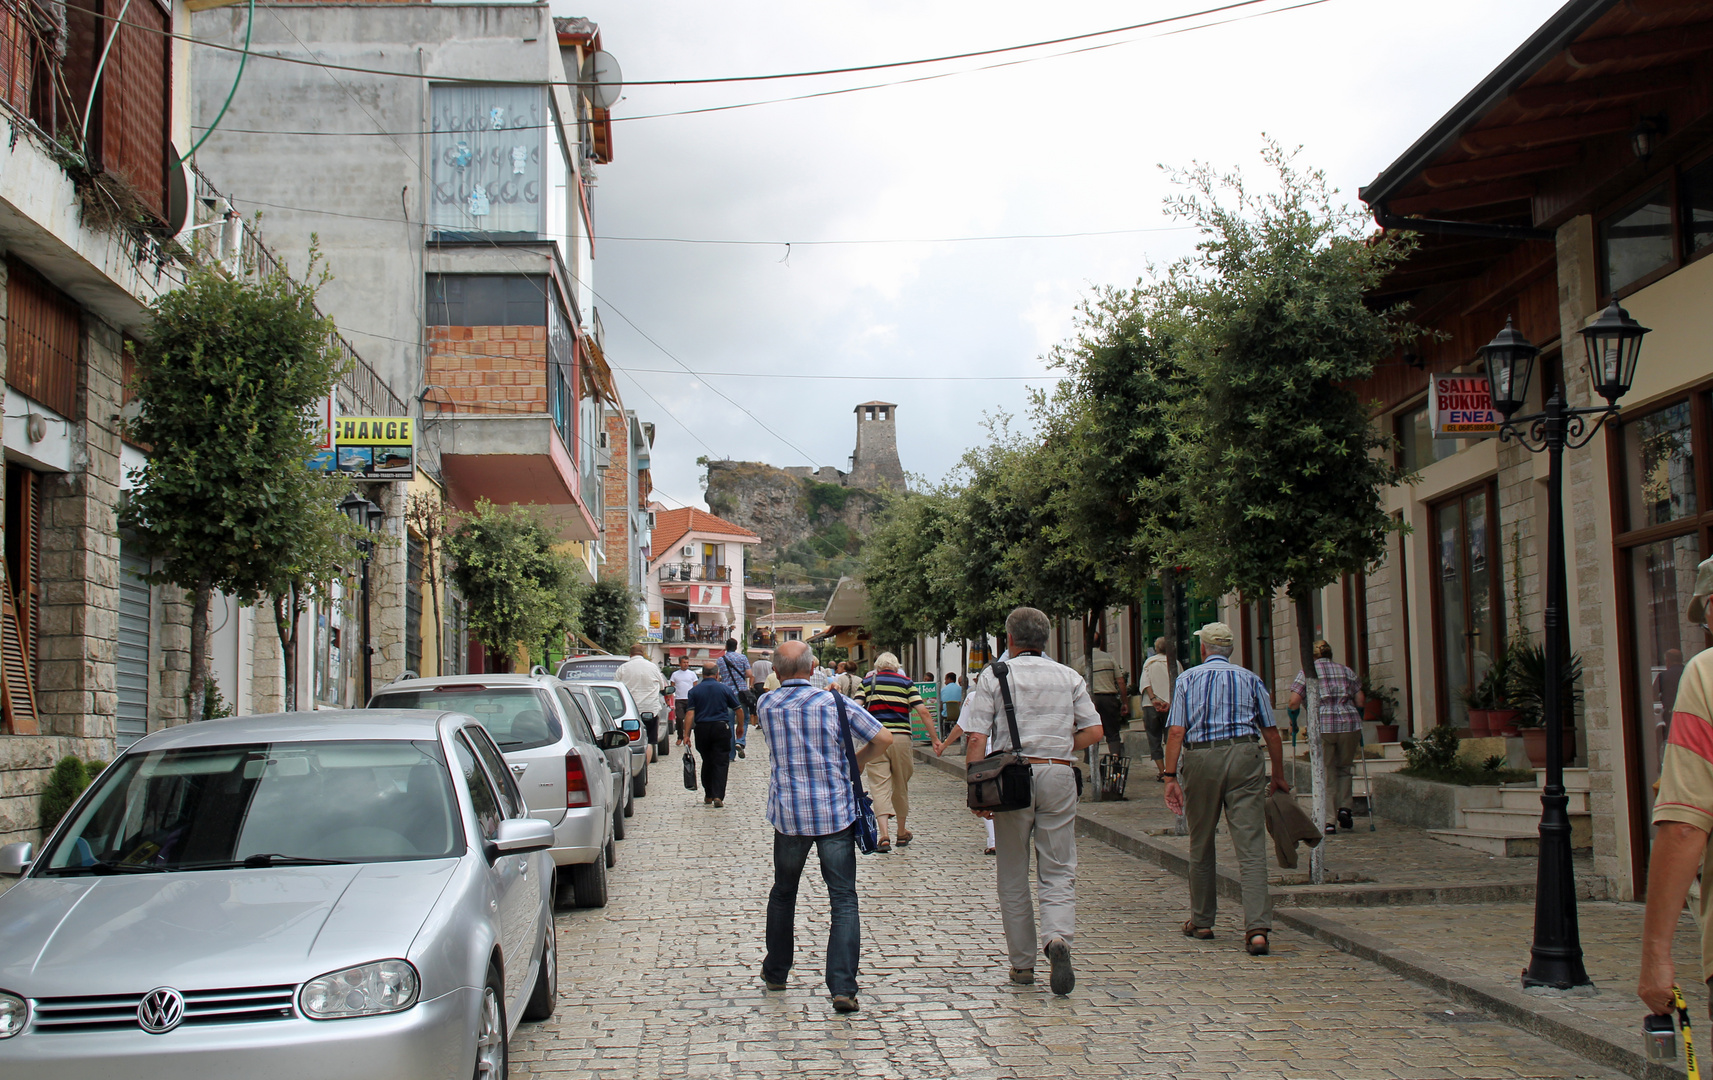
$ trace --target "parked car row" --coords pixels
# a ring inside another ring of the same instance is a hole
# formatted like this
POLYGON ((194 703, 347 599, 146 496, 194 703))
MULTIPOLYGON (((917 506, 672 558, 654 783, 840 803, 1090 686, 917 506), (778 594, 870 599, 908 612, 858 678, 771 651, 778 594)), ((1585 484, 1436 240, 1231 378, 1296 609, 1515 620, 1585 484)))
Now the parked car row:
POLYGON ((607 875, 638 799, 646 794, 649 749, 634 702, 622 684, 598 678, 571 683, 540 673, 412 679, 381 687, 366 709, 235 718, 170 728, 136 741, 101 774, 42 843, 0 846, 0 873, 20 879, 0 897, 0 1076, 33 1067, 66 1080, 167 1077, 504 1079, 508 1070, 508 1041, 518 1022, 550 1018, 558 997, 554 904, 599 907, 607 902, 607 875))

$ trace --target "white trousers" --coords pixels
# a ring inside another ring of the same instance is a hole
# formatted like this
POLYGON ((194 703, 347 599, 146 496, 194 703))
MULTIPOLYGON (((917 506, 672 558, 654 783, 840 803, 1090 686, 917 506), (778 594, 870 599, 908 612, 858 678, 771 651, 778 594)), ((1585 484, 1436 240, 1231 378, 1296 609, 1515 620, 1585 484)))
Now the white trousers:
POLYGON ((994 814, 998 895, 1011 966, 1016 969, 1033 970, 1042 943, 1062 938, 1068 946, 1074 937, 1076 858, 1075 826, 1077 795, 1073 768, 1064 765, 1033 764, 1033 805, 1025 809, 994 814), (1039 938, 1029 885, 1029 845, 1032 837, 1036 860, 1039 909, 1039 938))

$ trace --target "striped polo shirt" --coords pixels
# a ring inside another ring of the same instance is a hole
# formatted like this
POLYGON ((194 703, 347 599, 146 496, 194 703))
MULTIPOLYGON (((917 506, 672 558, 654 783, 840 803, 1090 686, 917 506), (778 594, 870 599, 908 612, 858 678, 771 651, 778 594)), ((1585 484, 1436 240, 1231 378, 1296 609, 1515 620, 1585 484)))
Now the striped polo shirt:
POLYGON ((911 732, 911 711, 924 704, 913 682, 900 672, 877 670, 864 678, 857 691, 856 699, 873 716, 890 730, 908 737, 911 732))

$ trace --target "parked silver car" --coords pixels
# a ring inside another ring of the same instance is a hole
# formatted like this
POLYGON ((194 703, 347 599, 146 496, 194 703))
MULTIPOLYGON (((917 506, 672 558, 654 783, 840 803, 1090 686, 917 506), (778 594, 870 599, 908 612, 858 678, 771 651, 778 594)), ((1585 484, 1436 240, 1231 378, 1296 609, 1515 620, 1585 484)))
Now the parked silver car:
POLYGON ((584 907, 604 907, 608 894, 607 870, 616 862, 616 839, 623 834, 610 826, 624 800, 613 798, 609 774, 609 748, 629 748, 595 729, 566 693, 565 684, 549 675, 482 674, 396 681, 378 690, 370 700, 370 708, 452 710, 474 716, 497 742, 533 816, 554 826, 555 839, 551 854, 557 873, 556 902, 584 907))
POLYGON ((171 728, 137 741, 100 775, 35 856, 29 843, 0 847, 0 872, 25 876, 0 898, 0 1075, 84 1080, 225 1077, 253 1080, 409 1080, 506 1076, 509 1038, 519 1020, 543 1020, 554 1012, 558 978, 549 891, 551 827, 530 817, 492 739, 473 719, 453 713, 340 711, 226 719, 171 728))
POLYGON ((618 839, 624 839, 627 831, 625 819, 633 815, 635 797, 631 787, 631 767, 633 759, 628 737, 596 699, 587 684, 573 682, 564 684, 567 696, 588 720, 595 731, 604 736, 609 733, 624 737, 622 742, 615 738, 606 742, 606 755, 612 778, 614 835, 618 839))
POLYGON ((638 707, 628 687, 619 682, 590 680, 584 684, 618 727, 626 733, 632 754, 628 769, 631 780, 632 797, 641 797, 647 794, 649 756, 650 747, 638 707))

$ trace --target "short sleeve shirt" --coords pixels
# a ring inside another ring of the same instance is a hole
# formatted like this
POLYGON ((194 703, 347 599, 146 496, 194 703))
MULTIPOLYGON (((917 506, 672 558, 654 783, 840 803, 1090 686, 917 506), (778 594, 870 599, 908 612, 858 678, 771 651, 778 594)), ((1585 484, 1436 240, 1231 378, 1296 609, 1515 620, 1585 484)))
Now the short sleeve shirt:
MULTIPOLYGON (((1357 731, 1362 723, 1361 711, 1355 705, 1355 696, 1360 690, 1360 681, 1353 670, 1330 659, 1322 658, 1315 661, 1319 680, 1317 706, 1320 729, 1323 733, 1345 733, 1357 731)), ((1290 687, 1292 693, 1306 697, 1306 679, 1303 672, 1299 670, 1290 687)))
MULTIPOLYGON (((1709 832, 1709 843, 1703 859, 1702 881, 1713 882, 1713 648, 1700 652, 1685 666, 1674 704, 1669 736, 1663 753, 1660 783, 1653 813, 1653 823, 1683 822, 1709 832)), ((1703 979, 1713 977, 1713 888, 1702 887, 1699 923, 1702 929, 1702 953, 1703 979)))
POLYGON ((1201 664, 1183 671, 1177 679, 1167 725, 1186 729, 1185 741, 1192 744, 1258 735, 1260 728, 1276 726, 1269 692, 1260 677, 1220 656, 1211 656, 1201 664))
POLYGON ((732 723, 732 709, 740 706, 735 693, 721 681, 714 679, 700 681, 688 694, 688 707, 695 712, 694 723, 715 722, 732 723))
POLYGON ((715 663, 718 677, 735 692, 747 688, 750 663, 746 657, 737 652, 725 652, 715 663))
POLYGON ((918 690, 908 677, 898 672, 877 670, 864 679, 857 689, 856 698, 870 713, 890 730, 908 737, 911 733, 911 711, 924 705, 918 690))
MULTIPOLYGON (((1072 759, 1075 732, 1102 724, 1084 680, 1075 670, 1042 656, 1024 655, 1007 662, 1010 685, 1024 755, 1063 759, 1072 759)), ((970 689, 958 719, 965 732, 989 736, 990 752, 1012 749, 1008 725, 997 677, 990 666, 982 672, 970 689)))
POLYGON ((680 698, 687 698, 691 688, 695 686, 698 680, 697 674, 690 670, 675 670, 670 677, 676 696, 680 698))

